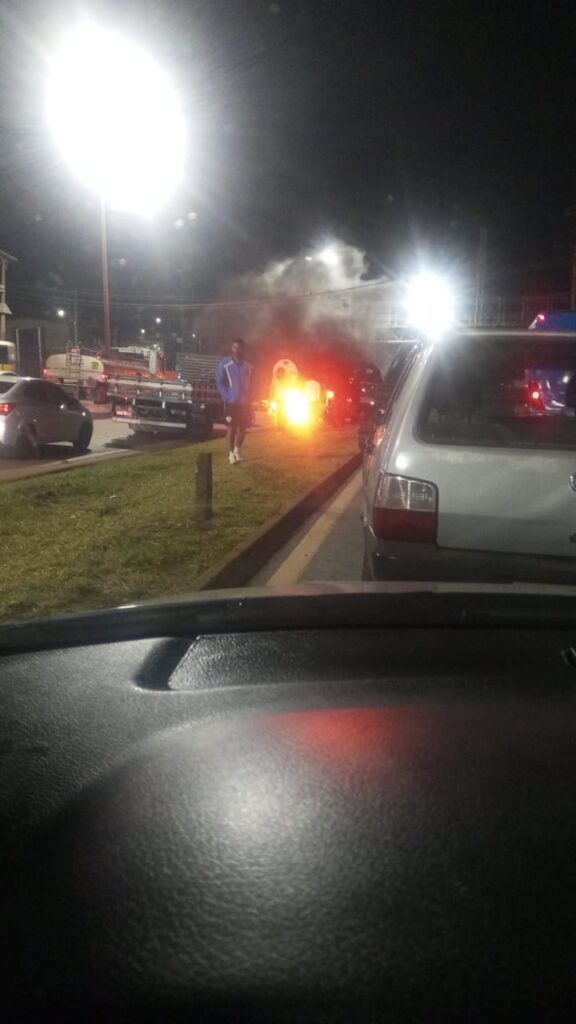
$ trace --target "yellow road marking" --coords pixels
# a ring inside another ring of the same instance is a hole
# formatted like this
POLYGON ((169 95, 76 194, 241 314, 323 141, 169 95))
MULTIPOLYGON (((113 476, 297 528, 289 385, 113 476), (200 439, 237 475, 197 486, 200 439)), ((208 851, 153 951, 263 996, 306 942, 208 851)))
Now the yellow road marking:
POLYGON ((273 586, 294 583, 299 580, 338 520, 358 494, 362 484, 362 473, 358 470, 347 485, 336 496, 324 511, 318 517, 311 527, 285 560, 267 581, 267 585, 273 586))

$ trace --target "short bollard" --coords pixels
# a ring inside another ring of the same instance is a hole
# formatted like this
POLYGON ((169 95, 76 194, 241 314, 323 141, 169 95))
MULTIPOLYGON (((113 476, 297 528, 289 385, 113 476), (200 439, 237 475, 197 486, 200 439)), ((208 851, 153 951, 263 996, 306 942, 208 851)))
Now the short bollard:
POLYGON ((199 453, 196 458, 195 477, 195 521, 199 524, 205 523, 212 518, 212 454, 208 453, 199 453))

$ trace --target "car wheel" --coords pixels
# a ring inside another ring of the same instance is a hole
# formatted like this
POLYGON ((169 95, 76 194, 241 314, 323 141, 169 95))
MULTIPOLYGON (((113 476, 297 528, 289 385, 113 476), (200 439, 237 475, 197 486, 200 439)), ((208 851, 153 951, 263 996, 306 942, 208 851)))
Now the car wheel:
POLYGON ((202 431, 202 440, 209 440, 213 438, 213 421, 211 417, 207 416, 204 427, 202 431))
POLYGON ((36 434, 32 426, 23 426, 19 432, 15 448, 15 453, 18 458, 37 458, 40 454, 39 446, 37 440, 36 434))
POLYGON ((185 434, 186 438, 196 441, 196 442, 211 439, 213 435, 213 423, 212 419, 208 417, 205 420, 203 424, 193 423, 188 423, 186 427, 185 434))
POLYGON ((84 422, 81 426, 77 439, 73 443, 74 450, 78 452, 84 452, 88 450, 92 436, 93 430, 92 424, 88 422, 84 422))

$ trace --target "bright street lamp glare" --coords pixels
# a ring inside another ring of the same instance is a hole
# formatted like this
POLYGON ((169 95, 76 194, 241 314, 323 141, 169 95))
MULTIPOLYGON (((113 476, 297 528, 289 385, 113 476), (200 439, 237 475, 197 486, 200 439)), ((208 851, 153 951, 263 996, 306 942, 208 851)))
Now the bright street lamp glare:
POLYGON ((339 258, 337 250, 332 246, 328 246, 321 251, 318 257, 320 261, 329 266, 336 266, 338 262, 339 258))
POLYGON ((64 309, 60 308, 57 311, 57 315, 59 318, 63 318, 66 316, 66 312, 64 309))
POLYGON ((128 39, 92 24, 84 24, 68 36, 50 61, 47 92, 47 114, 49 124, 64 159, 75 175, 113 207, 135 213, 151 214, 158 210, 182 179, 185 143, 184 119, 177 94, 168 77, 146 51, 128 39))
POLYGON ((421 330, 431 337, 438 337, 454 323, 455 309, 454 296, 452 290, 446 281, 434 273, 424 272, 415 277, 407 286, 406 301, 407 319, 410 326, 421 330))

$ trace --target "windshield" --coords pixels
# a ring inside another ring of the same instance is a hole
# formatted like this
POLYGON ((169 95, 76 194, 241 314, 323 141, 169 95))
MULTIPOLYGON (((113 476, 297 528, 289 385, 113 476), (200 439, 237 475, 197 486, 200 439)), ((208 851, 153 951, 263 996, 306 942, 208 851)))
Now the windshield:
POLYGON ((481 5, 308 3, 301 0, 95 5, 89 19, 55 4, 23 0, 0 34, 3 116, 2 221, 0 243, 0 368, 27 380, 0 376, 0 505, 9 564, 0 595, 0 621, 18 620, 182 597, 216 589, 290 588, 297 584, 396 585, 576 585, 576 307, 574 175, 567 148, 573 133, 573 26, 569 9, 545 20, 538 4, 491 6, 489 19, 481 5))

